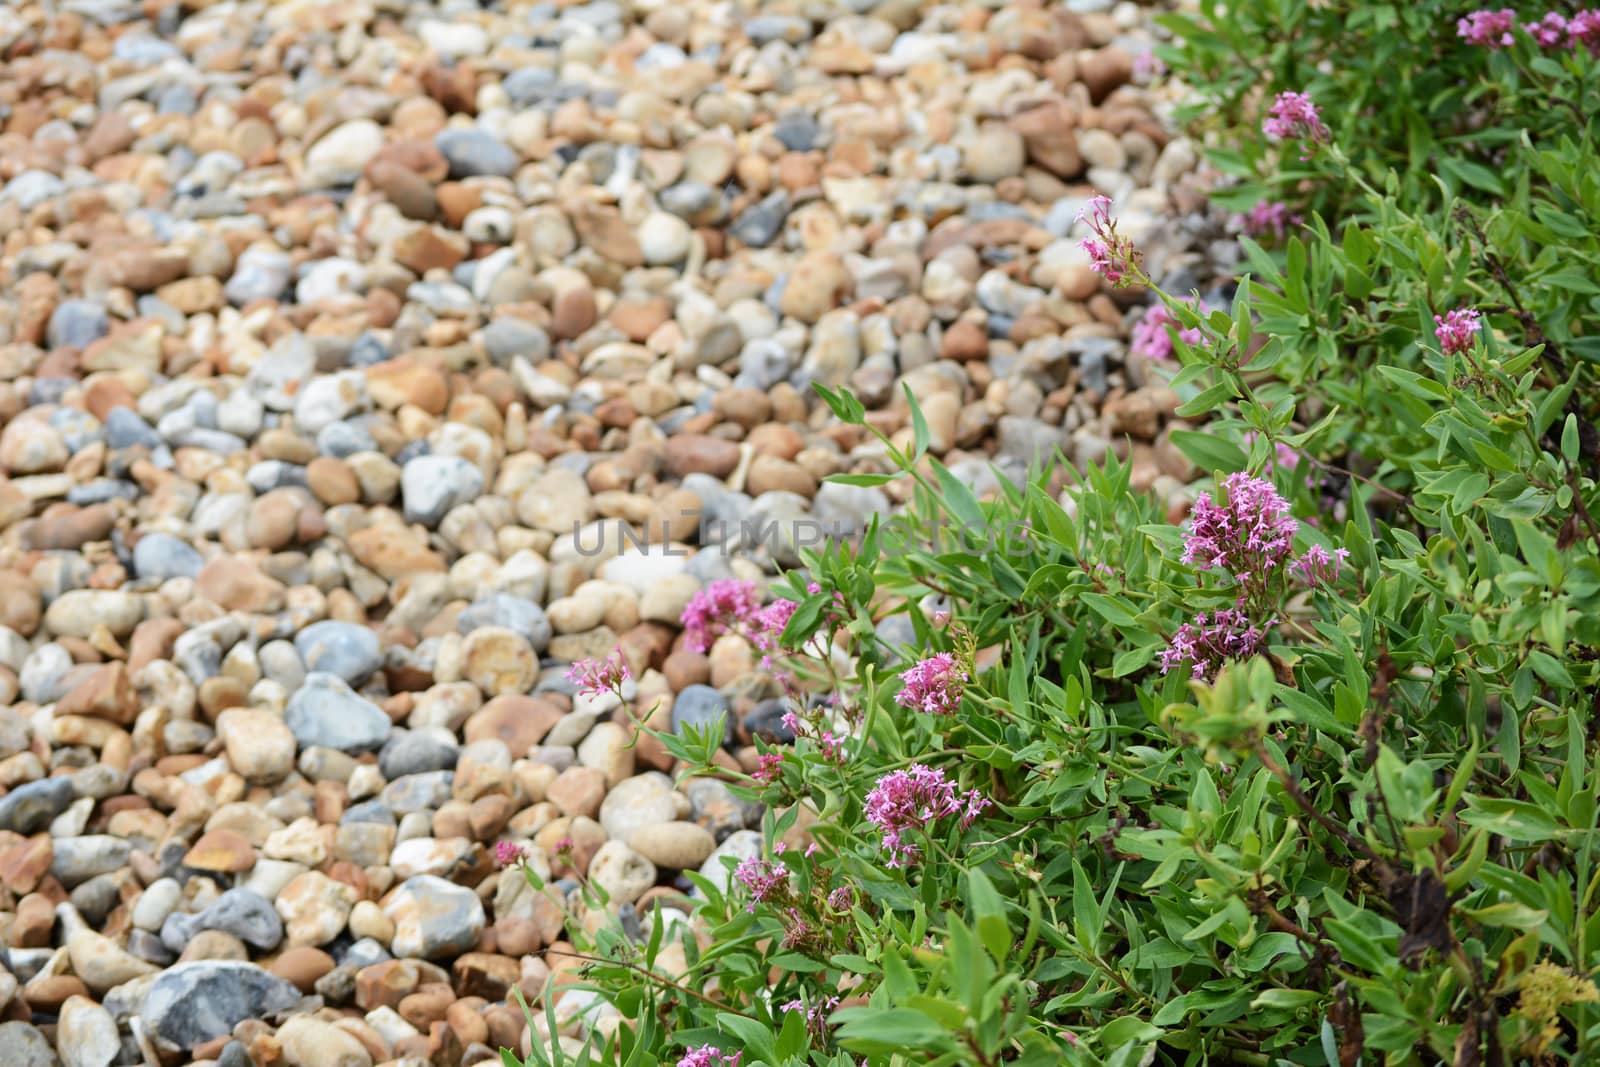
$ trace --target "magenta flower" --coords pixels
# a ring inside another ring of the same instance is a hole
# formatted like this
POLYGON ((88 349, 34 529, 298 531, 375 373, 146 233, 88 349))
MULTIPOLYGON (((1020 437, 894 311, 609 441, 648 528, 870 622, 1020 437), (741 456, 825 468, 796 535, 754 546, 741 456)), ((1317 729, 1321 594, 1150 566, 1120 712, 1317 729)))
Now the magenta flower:
POLYGON ((1078 215, 1078 221, 1087 223, 1094 236, 1083 240, 1080 246, 1090 255, 1090 268, 1099 273, 1115 286, 1120 284, 1133 269, 1137 254, 1131 241, 1117 234, 1114 221, 1110 217, 1111 200, 1101 194, 1091 198, 1078 215))
POLYGON ((1290 227, 1299 225, 1304 221, 1302 216, 1292 212, 1286 203, 1280 201, 1262 200, 1252 206, 1248 212, 1235 217, 1235 222, 1248 236, 1259 237, 1270 235, 1277 240, 1282 240, 1290 227))
POLYGON ((619 688, 623 682, 631 678, 631 671, 625 662, 620 649, 615 649, 607 658, 579 661, 571 665, 564 676, 571 682, 585 695, 594 696, 619 688))
POLYGON ((721 579, 712 582, 693 596, 679 619, 686 632, 686 644, 692 652, 708 652, 715 638, 726 632, 735 632, 751 624, 760 608, 755 582, 732 579, 721 579))
POLYGON ((687 1050, 677 1063, 676 1067, 737 1067, 743 1052, 724 1054, 714 1046, 709 1044, 687 1050))
POLYGON ((1348 549, 1338 548, 1331 555, 1319 545, 1312 544, 1301 557, 1290 564, 1290 569, 1307 585, 1330 585, 1338 578, 1342 565, 1349 557, 1348 549))
POLYGON ((896 703, 934 715, 946 715, 956 712, 969 677, 951 652, 941 652, 918 663, 899 675, 904 687, 896 695, 896 703))
POLYGON ((1266 634, 1264 629, 1253 624, 1242 608, 1242 606, 1197 614, 1194 624, 1184 623, 1170 641, 1168 647, 1159 654, 1161 673, 1165 675, 1185 661, 1191 663, 1191 678, 1200 679, 1210 677, 1223 660, 1249 658, 1264 646, 1266 634))
POLYGON ((751 900, 747 909, 753 912, 757 903, 770 901, 785 894, 788 887, 789 871, 785 864, 751 857, 742 861, 734 871, 734 878, 750 892, 751 900))
POLYGON ((1510 9, 1490 10, 1485 9, 1472 12, 1457 21, 1457 35, 1471 45, 1495 48, 1509 47, 1514 44, 1513 28, 1516 24, 1516 13, 1510 9))
POLYGON ((1222 485, 1227 493, 1227 504, 1216 504, 1209 493, 1201 493, 1191 511, 1190 529, 1185 535, 1182 561, 1201 570, 1220 569, 1229 572, 1251 595, 1261 593, 1273 570, 1287 561, 1299 523, 1289 516, 1289 504, 1269 481, 1252 477, 1243 471, 1226 476, 1222 485))
POLYGON ((498 865, 502 867, 510 866, 521 861, 526 855, 526 850, 521 844, 508 840, 501 840, 495 844, 495 858, 498 865))
POLYGON ((1581 44, 1594 54, 1600 54, 1600 10, 1589 9, 1577 12, 1568 22, 1567 29, 1570 46, 1575 48, 1581 44))
POLYGON ((1330 134, 1320 117, 1319 109, 1308 94, 1298 92, 1286 91, 1278 94, 1269 110, 1269 117, 1263 122, 1263 131, 1268 137, 1279 141, 1301 139, 1318 142, 1327 140, 1330 134))
POLYGON ((1562 45, 1568 33, 1568 22, 1563 16, 1555 12, 1548 12, 1538 21, 1523 24, 1523 28, 1536 42, 1541 48, 1552 48, 1562 45))
POLYGON ((829 907, 839 911, 848 911, 853 905, 853 892, 848 886, 840 886, 831 891, 826 898, 829 907))
MULTIPOLYGON (((1170 360, 1174 350, 1172 334, 1168 327, 1177 328, 1177 320, 1163 303, 1157 303, 1150 306, 1143 317, 1134 327, 1130 344, 1130 352, 1157 360, 1170 360)), ((1203 339, 1201 329, 1197 328, 1177 329, 1177 340, 1189 345, 1198 345, 1203 339)))
POLYGON ((782 753, 772 752, 758 755, 758 766, 752 777, 755 781, 765 784, 770 784, 780 778, 783 759, 782 753))
POLYGON ((772 667, 772 654, 780 649, 779 639, 799 605, 793 601, 780 598, 755 612, 751 619, 749 636, 757 649, 763 653, 761 662, 764 670, 772 667))
POLYGON ((800 1012, 804 1014, 808 1029, 819 1034, 824 1031, 826 1018, 840 1003, 841 998, 837 996, 828 996, 812 1006, 808 1009, 802 999, 792 1000, 781 1005, 780 1010, 786 1013, 793 1012, 800 1012))
POLYGON ((889 867, 904 866, 918 857, 917 847, 903 839, 911 830, 919 830, 940 819, 959 814, 961 828, 966 829, 991 802, 974 789, 961 796, 942 770, 915 763, 908 768, 883 775, 865 799, 866 819, 882 832, 882 847, 890 853, 889 867))
POLYGON ((1435 316, 1436 328, 1436 336, 1445 354, 1463 354, 1472 349, 1474 339, 1480 328, 1480 314, 1477 310, 1468 308, 1449 311, 1444 317, 1435 316))

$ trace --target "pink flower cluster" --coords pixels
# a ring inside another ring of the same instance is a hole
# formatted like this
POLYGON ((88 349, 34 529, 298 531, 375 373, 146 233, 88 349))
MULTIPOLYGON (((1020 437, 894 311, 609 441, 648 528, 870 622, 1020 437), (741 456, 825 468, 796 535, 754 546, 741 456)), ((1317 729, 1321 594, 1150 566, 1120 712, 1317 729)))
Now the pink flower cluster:
POLYGON ((1115 286, 1121 284, 1132 270, 1137 254, 1130 240, 1117 234, 1110 213, 1111 201, 1103 195, 1097 195, 1089 200, 1078 216, 1078 221, 1087 223, 1094 236, 1082 240, 1081 245, 1089 255, 1091 269, 1099 273, 1115 286))
POLYGON ((807 1008, 803 1000, 797 999, 786 1002, 779 1009, 784 1012, 804 1012, 807 1028, 814 1033, 824 1033, 826 1017, 840 1004, 841 998, 837 996, 829 996, 807 1008))
POLYGON ((1270 138, 1281 141, 1294 140, 1326 141, 1330 135, 1328 128, 1323 124, 1318 107, 1308 94, 1286 90, 1277 95, 1263 124, 1263 132, 1270 138))
POLYGON ((896 704, 935 715, 953 714, 959 705, 969 677, 951 652, 941 652, 918 663, 899 675, 904 687, 896 694, 896 704))
POLYGON ((1516 12, 1507 8, 1494 11, 1486 9, 1472 12, 1457 21, 1457 35, 1472 45, 1492 47, 1510 47, 1514 42, 1513 29, 1516 24, 1516 12))
POLYGON ((500 840, 495 847, 495 858, 498 865, 505 867, 518 863, 527 855, 524 846, 509 840, 500 840))
POLYGON ((623 682, 631 678, 631 672, 618 647, 606 659, 598 659, 579 661, 571 665, 565 674, 566 679, 576 685, 581 694, 595 696, 619 688, 623 682))
POLYGON ((724 633, 733 632, 753 622, 761 607, 755 582, 732 579, 720 579, 710 583, 693 596, 679 619, 685 630, 686 645, 692 652, 708 653, 715 638, 724 633))
POLYGON ((790 872, 784 863, 751 857, 742 861, 734 871, 734 878, 749 891, 751 899, 747 909, 753 912, 757 903, 770 901, 786 893, 790 872))
POLYGON ((1248 212, 1235 217, 1235 222, 1248 236, 1259 237, 1270 235, 1277 240, 1282 240, 1290 227, 1300 225, 1304 220, 1302 216, 1292 212, 1286 203, 1280 201, 1262 200, 1252 206, 1248 212))
POLYGON ((1184 623, 1158 656, 1163 676, 1185 661, 1191 663, 1191 677, 1198 679, 1208 678, 1223 659, 1245 659, 1256 654, 1265 643, 1265 630, 1253 624, 1242 607, 1197 613, 1193 624, 1184 623))
POLYGON ((1290 569, 1307 585, 1331 584, 1338 579, 1343 563, 1350 557, 1347 549, 1340 547, 1331 554, 1319 545, 1312 544, 1301 557, 1290 564, 1290 569))
MULTIPOLYGON (((1548 12, 1534 22, 1522 23, 1521 28, 1542 48, 1575 48, 1581 45, 1593 53, 1600 53, 1600 10, 1588 9, 1577 12, 1569 19, 1557 12, 1548 12)), ((1515 42, 1514 30, 1518 27, 1516 12, 1511 9, 1503 8, 1497 10, 1483 9, 1469 13, 1457 21, 1457 35, 1469 44, 1495 50, 1512 47, 1515 42)))
POLYGON ((687 1050, 677 1063, 676 1067, 737 1067, 742 1057, 742 1052, 725 1054, 714 1046, 709 1044, 687 1050))
POLYGON ((716 637, 726 633, 735 633, 743 636, 762 653, 762 668, 771 668, 773 653, 779 651, 779 638, 798 607, 796 602, 780 598, 762 607, 755 582, 732 579, 721 579, 710 583, 692 598, 679 619, 685 630, 686 645, 691 652, 708 652, 716 637))
POLYGON ((1249 591, 1259 591, 1277 568, 1288 559, 1299 523, 1289 516, 1289 504, 1269 481, 1252 477, 1244 472, 1235 472, 1223 480, 1228 502, 1218 505, 1208 493, 1201 493, 1191 510, 1191 527, 1185 537, 1182 561, 1203 570, 1223 569, 1249 591))
MULTIPOLYGON (((1130 346, 1130 352, 1157 360, 1169 360, 1175 350, 1170 327, 1177 328, 1179 322, 1162 302, 1150 306, 1139 322, 1134 326, 1130 346)), ((1187 345, 1197 345, 1204 339, 1200 328, 1177 329, 1177 339, 1187 345)))
POLYGON ((882 847, 890 853, 887 867, 899 867, 915 860, 919 854, 916 846, 904 840, 904 835, 946 817, 959 814, 961 829, 966 829, 991 802, 974 789, 961 796, 942 770, 914 763, 906 769, 889 773, 880 778, 866 798, 865 817, 882 832, 882 847))
POLYGON ((1480 329, 1480 314, 1477 310, 1469 308, 1449 311, 1444 317, 1434 315, 1436 326, 1436 337, 1444 354, 1460 354, 1469 352, 1480 329))
POLYGON ((770 784, 774 782, 780 777, 783 760, 782 754, 777 752, 769 752, 758 755, 758 765, 751 777, 756 781, 763 784, 770 784))

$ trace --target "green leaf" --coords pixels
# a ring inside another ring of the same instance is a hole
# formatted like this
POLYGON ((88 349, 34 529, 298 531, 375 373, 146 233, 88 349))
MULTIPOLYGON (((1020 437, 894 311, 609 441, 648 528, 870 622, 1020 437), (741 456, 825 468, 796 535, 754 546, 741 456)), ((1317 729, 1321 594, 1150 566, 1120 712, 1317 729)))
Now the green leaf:
POLYGON ((1169 432, 1169 439, 1184 455, 1208 473, 1219 471, 1230 473, 1243 470, 1249 459, 1240 447, 1231 441, 1217 435, 1195 431, 1174 429, 1169 432))
POLYGON ((823 481, 838 484, 861 487, 875 487, 894 481, 902 475, 898 472, 888 473, 833 474, 826 477, 823 481))
POLYGON ((929 446, 930 435, 928 427, 919 404, 908 383, 902 382, 902 387, 909 404, 913 427, 914 459, 919 458, 926 453, 929 446))
POLYGON ((908 1048, 948 1051, 955 1046, 947 1031, 922 1012, 906 1008, 859 1007, 840 1010, 833 1017, 837 1025, 836 1038, 841 1045, 849 1050, 869 1054, 884 1054, 908 1048))
POLYGON ((1481 908, 1458 908, 1459 913, 1482 925, 1530 930, 1542 927, 1549 917, 1548 911, 1537 910, 1515 902, 1505 902, 1481 908))
POLYGON ((1080 599, 1102 618, 1116 626, 1132 628, 1137 626, 1137 619, 1120 598, 1116 598, 1103 594, 1087 592, 1080 594, 1080 599))

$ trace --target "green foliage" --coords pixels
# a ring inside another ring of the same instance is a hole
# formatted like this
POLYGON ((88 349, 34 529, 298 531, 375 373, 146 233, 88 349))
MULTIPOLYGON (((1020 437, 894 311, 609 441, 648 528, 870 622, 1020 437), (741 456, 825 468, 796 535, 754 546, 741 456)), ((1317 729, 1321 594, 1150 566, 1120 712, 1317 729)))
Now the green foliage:
MULTIPOLYGON (((1342 575, 1286 598, 1260 655, 1231 662, 1208 683, 1161 671, 1158 657, 1180 625, 1233 595, 1182 562, 1183 535, 1113 458, 1054 494, 1047 473, 985 501, 930 457, 915 400, 911 453, 883 438, 890 469, 847 481, 910 479, 912 503, 895 528, 811 557, 784 640, 800 685, 836 695, 844 759, 809 727, 769 784, 744 778, 738 792, 767 804, 766 854, 791 872, 778 904, 696 878, 701 899, 687 924, 652 913, 641 940, 605 928, 577 949, 596 958, 582 978, 620 1011, 621 1025, 594 1028, 582 1056, 537 1048, 530 1063, 669 1064, 705 1043, 763 1065, 1279 1065, 1585 1063, 1600 1055, 1600 759, 1594 706, 1600 691, 1600 451, 1593 364, 1600 356, 1600 187, 1594 141, 1596 62, 1586 52, 1470 48, 1453 35, 1461 5, 1350 5, 1245 0, 1169 21, 1179 40, 1165 55, 1199 90, 1213 162, 1240 182, 1218 195, 1227 208, 1291 190, 1308 221, 1279 249, 1246 241, 1249 269, 1230 310, 1201 317, 1166 293, 1174 318, 1203 332, 1171 379, 1188 415, 1209 417, 1204 432, 1174 432, 1173 443, 1218 478, 1239 469, 1272 478, 1300 521, 1294 549, 1348 550, 1342 575), (918 762, 993 801, 970 826, 939 818, 914 834, 918 860, 892 867, 865 804, 877 781, 918 762), (1307 158, 1258 137, 1261 104, 1279 89, 1308 89, 1323 105, 1334 139, 1307 158), (900 671, 938 651, 969 666, 960 715, 934 717, 896 703, 900 671), (1467 351, 1441 351, 1433 317, 1464 306, 1482 310, 1486 327, 1467 351), (882 618, 900 612, 911 624, 910 648, 886 644, 882 618), (818 652, 831 644, 854 657, 849 677, 818 652)), ((709 771, 715 734, 667 741, 682 760, 709 771)), ((822 392, 840 420, 868 426, 853 396, 822 392)))

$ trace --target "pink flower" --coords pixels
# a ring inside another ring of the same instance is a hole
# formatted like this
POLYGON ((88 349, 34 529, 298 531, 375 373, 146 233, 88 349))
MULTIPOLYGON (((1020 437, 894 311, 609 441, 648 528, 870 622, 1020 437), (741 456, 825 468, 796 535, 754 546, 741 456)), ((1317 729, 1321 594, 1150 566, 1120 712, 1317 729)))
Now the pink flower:
POLYGON ((1223 479, 1228 501, 1219 506, 1208 493, 1201 493, 1191 511, 1190 529, 1185 535, 1182 561, 1201 570, 1218 569, 1227 571, 1251 593, 1260 593, 1272 570, 1287 560, 1299 523, 1289 516, 1289 504, 1268 480, 1254 478, 1243 472, 1236 472, 1223 479))
POLYGON ((1516 23, 1516 13, 1510 9, 1490 10, 1485 9, 1473 12, 1457 21, 1457 34, 1469 44, 1493 48, 1510 47, 1514 42, 1512 30, 1516 23))
POLYGON ((1524 24, 1523 28, 1536 42, 1540 47, 1549 48, 1560 46, 1567 34, 1568 28, 1567 20, 1557 12, 1548 12, 1538 21, 1524 24))
POLYGON ((1279 140, 1304 139, 1314 141, 1326 141, 1330 133, 1321 120, 1318 107, 1306 93, 1286 91, 1278 94, 1263 125, 1263 131, 1270 139, 1279 140))
POLYGON ((770 784, 780 778, 783 759, 782 753, 771 752, 758 755, 758 767, 752 775, 753 779, 763 784, 770 784))
POLYGON ((1292 212, 1285 202, 1264 200, 1256 203, 1248 212, 1235 217, 1235 221, 1245 233, 1253 237, 1261 237, 1269 234, 1277 240, 1283 240, 1289 227, 1299 225, 1304 221, 1302 216, 1292 212))
POLYGON ((583 660, 571 665, 565 675, 568 681, 576 685, 581 693, 594 696, 619 688, 623 682, 631 678, 631 674, 620 649, 615 649, 606 659, 583 660))
POLYGON ((751 857, 742 861, 734 871, 734 878, 749 891, 751 899, 747 909, 754 912, 756 903, 778 899, 787 892, 789 871, 785 864, 751 857))
POLYGON ((827 1017, 840 1002, 840 996, 828 996, 808 1009, 800 998, 782 1004, 780 1010, 786 1013, 793 1012, 804 1012, 808 1029, 817 1032, 822 1031, 827 1017))
POLYGON ((898 704, 934 715, 952 714, 958 709, 968 677, 952 653, 942 652, 918 663, 900 675, 903 686, 895 698, 898 704))
POLYGON ((1110 199, 1102 195, 1097 195, 1089 200, 1078 216, 1078 221, 1087 223, 1094 236, 1083 240, 1080 246, 1090 255, 1090 268, 1102 275, 1115 286, 1121 283, 1132 269, 1137 255, 1131 241, 1117 234, 1114 221, 1110 217, 1110 199))
POLYGON ((853 905, 853 892, 849 887, 841 886, 831 891, 826 898, 829 907, 839 911, 848 911, 853 905))
POLYGON ((763 653, 762 662, 763 669, 770 669, 772 664, 772 654, 780 648, 779 639, 799 605, 793 601, 780 598, 755 612, 751 620, 750 637, 756 648, 763 653))
MULTIPOLYGON (((1174 350, 1172 334, 1168 327, 1177 327, 1177 320, 1163 303, 1157 303, 1150 306, 1140 321, 1134 327, 1130 344, 1130 352, 1158 360, 1170 359, 1174 350)), ((1200 328, 1177 329, 1177 340, 1189 345, 1197 345, 1204 339, 1200 328)))
POLYGON ((757 588, 754 582, 720 578, 696 593, 679 618, 686 632, 686 645, 691 651, 703 653, 709 651, 714 638, 724 633, 737 631, 753 622, 760 608, 757 588))
POLYGON ((1600 10, 1589 9, 1578 12, 1568 21, 1567 28, 1570 47, 1584 45, 1591 53, 1600 54, 1600 10))
POLYGON ((910 830, 921 829, 941 818, 959 814, 963 830, 991 803, 975 789, 961 796, 942 770, 915 763, 906 769, 889 773, 880 778, 866 798, 865 811, 867 820, 882 832, 882 847, 890 853, 889 867, 903 866, 918 856, 917 848, 903 839, 910 830))
POLYGON ((1161 673, 1165 675, 1185 661, 1191 663, 1191 677, 1198 679, 1208 678, 1224 659, 1246 659, 1259 651, 1265 643, 1265 630, 1252 624, 1241 607, 1198 613, 1193 624, 1184 623, 1159 656, 1161 673))
POLYGON ((497 864, 503 867, 510 866, 521 861, 526 855, 525 847, 517 843, 509 840, 500 840, 495 847, 495 857, 497 864))
POLYGON ((1348 559, 1349 551, 1341 547, 1337 549, 1331 555, 1319 545, 1312 544, 1301 557, 1290 564, 1290 568, 1306 585, 1331 584, 1338 578, 1342 564, 1348 559))
POLYGON ((817 739, 822 757, 827 761, 842 767, 847 762, 847 754, 843 748, 844 739, 835 735, 829 730, 823 730, 817 739))
POLYGON ((687 1050, 677 1063, 676 1067, 737 1067, 743 1052, 724 1054, 714 1046, 708 1044, 687 1050))
POLYGON ((1152 80, 1166 73, 1168 68, 1164 62, 1151 50, 1147 50, 1138 54, 1134 59, 1132 72, 1135 80, 1143 82, 1152 80))
POLYGON ((1464 309, 1452 310, 1442 317, 1435 315, 1436 329, 1436 336, 1445 354, 1461 354, 1472 350, 1474 340, 1480 328, 1480 314, 1476 309, 1464 309))

